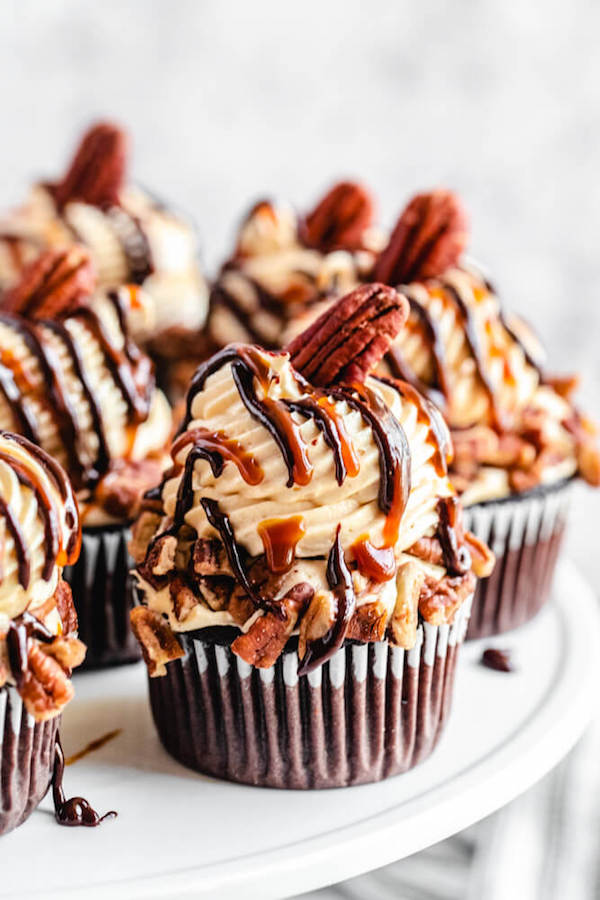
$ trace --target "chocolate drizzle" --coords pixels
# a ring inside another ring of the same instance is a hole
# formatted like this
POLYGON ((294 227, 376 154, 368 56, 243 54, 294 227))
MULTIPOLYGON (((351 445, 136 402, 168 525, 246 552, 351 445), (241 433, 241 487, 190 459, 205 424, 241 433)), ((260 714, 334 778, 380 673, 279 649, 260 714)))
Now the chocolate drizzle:
MULTIPOLYGON (((147 420, 154 383, 151 362, 129 338, 123 301, 118 291, 107 296, 116 313, 123 339, 122 348, 112 341, 97 313, 86 307, 79 308, 65 320, 31 322, 19 316, 1 313, 0 322, 22 339, 38 367, 46 389, 37 391, 34 396, 54 421, 65 453, 70 474, 77 488, 94 485, 110 467, 110 455, 100 405, 88 380, 77 343, 67 324, 69 320, 78 319, 99 344, 104 364, 108 368, 126 403, 130 425, 147 420), (90 463, 82 445, 82 434, 72 396, 65 386, 63 369, 47 335, 47 331, 52 332, 64 348, 70 360, 88 406, 98 445, 95 459, 90 463)), ((7 350, 0 357, 0 388, 11 410, 18 430, 33 443, 41 444, 40 434, 30 400, 31 388, 27 374, 7 350)))
POLYGON ((55 637, 40 620, 26 611, 10 622, 6 637, 7 649, 10 670, 17 688, 21 687, 28 670, 28 644, 29 638, 34 638, 46 643, 51 643, 55 637))
POLYGON ((398 344, 393 345, 388 352, 387 358, 394 375, 407 382, 430 399, 440 409, 445 409, 450 393, 446 359, 444 346, 438 325, 427 309, 419 303, 417 299, 405 290, 405 295, 409 302, 411 312, 418 320, 432 357, 433 369, 433 378, 431 384, 426 384, 418 378, 406 363, 401 349, 398 344))
POLYGON ((110 811, 101 816, 91 807, 88 801, 81 797, 66 799, 63 786, 63 782, 65 763, 64 755, 60 741, 57 735, 55 747, 55 756, 52 783, 52 790, 56 821, 61 825, 72 827, 80 826, 87 827, 96 827, 109 818, 117 817, 116 811, 110 811))
POLYGON ((336 532, 336 538, 328 556, 327 565, 327 579, 329 587, 334 596, 337 605, 333 624, 324 636, 308 643, 305 654, 298 668, 298 675, 305 675, 321 665, 334 655, 343 643, 350 621, 354 612, 356 599, 351 574, 346 563, 340 537, 340 527, 339 523, 336 532))
POLYGON ((132 214, 122 206, 111 206, 105 212, 116 232, 124 254, 129 272, 129 279, 133 284, 141 285, 155 271, 149 239, 139 217, 132 214))
MULTIPOLYGON (((209 498, 201 498, 200 502, 209 522, 219 535, 224 545, 228 560, 236 580, 258 607, 265 607, 265 601, 258 595, 247 574, 245 566, 242 560, 244 552, 237 544, 231 523, 227 515, 221 511, 217 501, 209 498)), ((277 607, 272 611, 277 611, 282 615, 282 611, 277 607)))
POLYGON ((442 550, 444 565, 451 577, 465 574, 471 568, 471 559, 468 549, 464 544, 459 547, 458 543, 457 528, 459 524, 460 508, 457 496, 439 498, 437 506, 439 518, 438 535, 442 550))

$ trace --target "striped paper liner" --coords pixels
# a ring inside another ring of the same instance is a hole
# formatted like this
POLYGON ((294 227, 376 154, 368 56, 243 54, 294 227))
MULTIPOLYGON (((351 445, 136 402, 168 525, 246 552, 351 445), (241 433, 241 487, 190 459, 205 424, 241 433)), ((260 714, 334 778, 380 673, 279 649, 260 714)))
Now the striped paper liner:
POLYGON ((562 482, 545 486, 517 497, 477 504, 464 510, 465 527, 490 546, 496 556, 496 565, 491 576, 478 582, 466 639, 493 636, 524 624, 536 615, 549 597, 557 559, 564 532, 571 494, 571 481, 562 482))
POLYGON ((39 804, 47 792, 51 782, 55 756, 55 743, 60 721, 60 716, 44 722, 37 722, 28 714, 16 689, 11 686, 4 686, 0 691, 0 834, 6 833, 21 824, 39 804))
POLYGON ((130 629, 129 616, 132 600, 128 584, 129 572, 133 564, 127 549, 130 532, 128 525, 100 528, 89 528, 83 530, 81 554, 75 565, 65 567, 63 577, 71 587, 79 621, 78 635, 88 648, 85 662, 78 670, 107 667, 136 661, 141 658, 139 646, 130 629))
POLYGON ((471 605, 471 597, 461 607, 452 626, 419 625, 416 647, 407 651, 384 642, 373 644, 346 643, 329 661, 308 675, 297 677, 298 653, 290 644, 271 669, 255 669, 231 652, 230 646, 201 631, 178 634, 186 656, 167 665, 167 675, 149 679, 152 711, 161 741, 169 753, 186 766, 216 777, 254 785, 297 789, 338 787, 377 781, 404 772, 425 759, 436 746, 450 710, 458 649, 464 638, 471 605))

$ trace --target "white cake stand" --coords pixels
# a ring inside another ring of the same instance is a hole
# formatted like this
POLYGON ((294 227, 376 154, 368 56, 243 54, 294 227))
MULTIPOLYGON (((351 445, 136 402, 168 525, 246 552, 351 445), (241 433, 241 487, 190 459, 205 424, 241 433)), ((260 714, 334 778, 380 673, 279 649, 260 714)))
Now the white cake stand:
POLYGON ((466 645, 459 666, 454 707, 446 732, 434 755, 417 769, 379 784, 319 792, 287 792, 238 786, 201 777, 171 760, 157 741, 147 704, 144 666, 140 665, 77 677, 77 696, 64 717, 63 740, 67 756, 114 728, 122 730, 113 740, 66 769, 67 794, 84 793, 100 811, 116 807, 120 816, 96 829, 63 829, 54 824, 48 797, 25 825, 2 839, 0 897, 145 898, 282 898, 352 877, 406 856, 455 833, 502 806, 539 779, 570 750, 591 717, 598 686, 600 635, 596 596, 571 563, 562 563, 551 604, 528 626, 500 638, 466 645), (517 671, 507 674, 485 669, 478 663, 483 647, 510 648, 517 671))

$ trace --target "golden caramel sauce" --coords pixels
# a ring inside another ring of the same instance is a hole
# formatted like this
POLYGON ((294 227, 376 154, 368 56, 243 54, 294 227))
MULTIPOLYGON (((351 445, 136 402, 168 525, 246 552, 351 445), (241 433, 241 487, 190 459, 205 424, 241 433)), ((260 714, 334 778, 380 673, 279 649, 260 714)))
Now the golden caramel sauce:
POLYGON ((348 476, 355 477, 360 472, 360 465, 358 456, 347 430, 342 416, 337 411, 334 404, 326 395, 318 396, 317 403, 329 417, 335 428, 339 439, 342 458, 348 476))
POLYGON ((268 568, 274 573, 279 574, 288 571, 294 562, 296 547, 306 532, 303 516, 299 515, 281 519, 277 518, 264 520, 258 524, 258 532, 264 547, 268 568))
POLYGON ((129 293, 129 298, 130 306, 132 310, 137 310, 142 308, 142 303, 140 299, 140 290, 138 285, 132 284, 125 286, 129 293))
POLYGON ((256 485, 263 481, 264 475, 262 468, 251 453, 244 448, 240 442, 235 439, 227 437, 224 433, 201 428, 197 428, 183 434, 172 446, 171 454, 174 459, 181 449, 189 443, 205 449, 209 452, 214 452, 224 459, 234 463, 245 482, 251 485, 256 485))
POLYGON ((393 547, 375 548, 366 534, 360 538, 352 545, 351 549, 356 560, 358 569, 361 574, 378 582, 389 581, 394 577, 396 570, 396 565, 393 547))

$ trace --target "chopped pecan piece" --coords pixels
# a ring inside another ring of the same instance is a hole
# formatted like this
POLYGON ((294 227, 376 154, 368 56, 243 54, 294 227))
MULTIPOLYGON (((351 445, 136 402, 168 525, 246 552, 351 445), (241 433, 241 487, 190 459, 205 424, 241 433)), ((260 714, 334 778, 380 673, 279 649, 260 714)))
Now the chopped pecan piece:
POLYGON ((600 486, 600 453, 597 446, 590 440, 579 442, 577 449, 577 460, 580 472, 585 481, 592 486, 596 487, 600 486))
POLYGON ((2 308, 9 312, 33 319, 53 319, 66 316, 79 306, 86 302, 95 288, 96 277, 90 254, 82 247, 75 245, 68 248, 45 251, 24 270, 20 282, 3 295, 2 308))
POLYGON ((198 600, 193 591, 186 583, 181 575, 174 575, 169 582, 169 589, 173 605, 175 615, 178 621, 182 621, 186 619, 194 607, 198 604, 198 600))
POLYGON ((160 460, 147 458, 142 460, 133 460, 117 459, 112 461, 109 470, 99 483, 96 492, 96 500, 108 514, 118 519, 125 520, 135 518, 140 508, 144 494, 147 490, 160 482, 162 475, 162 465, 160 460))
POLYGON ((436 277, 457 263, 466 245, 468 237, 468 223, 466 213, 456 195, 446 190, 437 190, 432 192, 415 196, 407 205, 393 231, 388 244, 377 260, 373 275, 374 280, 393 285, 406 284, 413 281, 436 277))
POLYGON ((71 670, 82 664, 85 658, 87 648, 80 640, 72 636, 66 637, 59 637, 50 643, 40 643, 40 650, 54 659, 66 670, 71 670))
POLYGON ((216 611, 224 610, 228 607, 235 585, 235 581, 231 576, 221 575, 206 576, 196 577, 195 582, 202 597, 206 602, 210 608, 216 611))
POLYGON ((200 576, 209 575, 231 574, 231 570, 227 558, 224 547, 221 541, 217 539, 202 539, 198 538, 194 544, 192 554, 192 564, 194 572, 200 576))
POLYGON ((27 710, 37 721, 44 721, 52 718, 59 714, 64 706, 72 699, 74 692, 72 684, 61 664, 44 650, 38 641, 33 640, 29 642, 27 670, 24 672, 18 688, 20 695, 27 710))
POLYGON ((142 510, 139 517, 134 523, 132 527, 132 536, 128 546, 128 550, 136 564, 141 564, 145 559, 150 542, 158 530, 163 517, 161 513, 149 510, 142 510))
POLYGON ((418 619, 419 599, 425 579, 425 570, 415 562, 406 562, 399 568, 397 578, 397 600, 391 616, 389 628, 391 640, 397 645, 405 649, 411 649, 416 642, 418 619))
POLYGON ((474 591, 475 583, 475 577, 472 572, 468 572, 464 575, 451 578, 447 576, 439 580, 426 576, 419 600, 419 610, 425 621, 435 626, 452 623, 457 610, 468 596, 474 591))
POLYGON ((332 593, 328 591, 318 591, 313 597, 301 621, 299 631, 299 645, 298 652, 301 660, 306 654, 307 645, 325 636, 334 622, 335 612, 332 593))
POLYGON ((177 547, 177 538, 173 535, 161 535, 154 540, 150 545, 146 556, 145 565, 154 576, 164 576, 174 569, 175 565, 175 555, 177 547))
POLYGON ((443 557, 442 545, 437 537, 424 537, 417 540, 406 552, 410 555, 414 556, 419 559, 435 565, 443 565, 444 562, 443 557))
POLYGON ((313 596, 313 588, 307 583, 301 583, 294 586, 280 601, 281 616, 269 611, 258 618, 246 633, 236 638, 231 647, 232 651, 248 663, 259 668, 270 668, 280 655, 295 627, 299 617, 313 596))
POLYGON ((492 573, 495 563, 495 555, 488 546, 471 532, 467 531, 464 534, 464 539, 470 552, 472 566, 472 570, 478 578, 487 578, 492 573))
POLYGON ((373 601, 357 607, 350 621, 345 637, 347 639, 354 639, 364 643, 382 641, 385 636, 387 626, 388 614, 387 609, 381 601, 373 601))
POLYGON ((333 187, 322 199, 313 211, 306 216, 303 236, 307 244, 326 253, 338 249, 354 250, 361 248, 364 231, 372 224, 374 208, 370 194, 360 185, 352 182, 340 182, 333 187))
POLYGON ((311 325, 288 345, 292 365, 315 385, 326 386, 339 382, 363 382, 369 373, 383 357, 408 317, 409 306, 407 299, 393 289, 380 284, 369 284, 356 289, 328 309, 311 325))
POLYGON ((569 400, 579 386, 580 382, 579 376, 575 374, 559 376, 560 375, 552 376, 545 373, 543 382, 548 385, 563 398, 569 400))
POLYGON ((167 622, 158 613, 143 606, 133 608, 130 615, 132 629, 141 646, 143 656, 148 668, 149 677, 157 677, 166 675, 166 663, 185 656, 184 652, 167 622))

